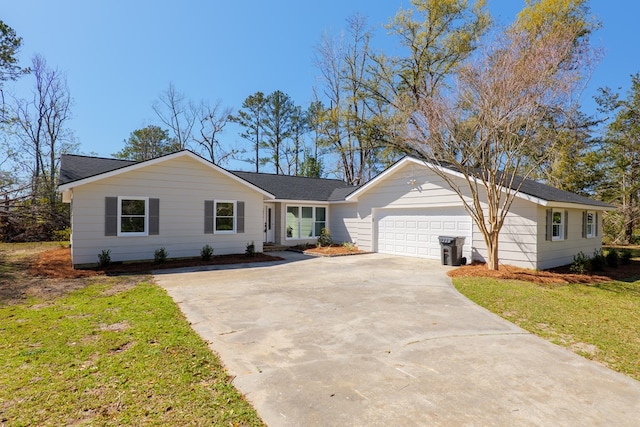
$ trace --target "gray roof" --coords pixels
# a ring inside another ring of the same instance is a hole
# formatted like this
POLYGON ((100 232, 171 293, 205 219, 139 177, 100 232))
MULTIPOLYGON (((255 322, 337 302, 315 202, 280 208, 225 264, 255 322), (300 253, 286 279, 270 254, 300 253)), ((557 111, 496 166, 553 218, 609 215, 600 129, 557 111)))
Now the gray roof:
POLYGON ((63 185, 72 182, 98 175, 132 165, 139 162, 134 161, 115 159, 66 154, 62 154, 61 157, 59 185, 63 185))
MULTIPOLYGON (((278 199, 289 200, 314 201, 343 201, 351 193, 359 188, 336 179, 313 178, 238 171, 230 171, 236 176, 273 195, 278 199)), ((140 163, 135 161, 66 154, 62 154, 61 159, 59 186, 140 163)), ((609 208, 613 208, 609 204, 555 188, 533 180, 518 178, 514 184, 515 188, 522 182, 519 192, 543 200, 551 202, 562 202, 609 208)))
POLYGON ((580 204, 601 207, 612 208, 613 206, 604 202, 596 200, 570 192, 558 189, 542 183, 529 179, 522 180, 522 178, 518 178, 514 183, 515 188, 522 181, 522 185, 520 188, 519 192, 544 200, 552 202, 563 202, 580 204))
POLYGON ((269 174, 251 172, 233 171, 234 174, 256 186, 276 196, 276 199, 295 200, 322 201, 337 201, 344 200, 346 196, 357 189, 358 187, 349 185, 341 180, 269 174))
MULTIPOLYGON (((253 185, 273 195, 278 199, 318 201, 338 201, 343 200, 350 193, 358 188, 347 184, 343 181, 332 179, 313 178, 271 174, 236 171, 230 171, 235 175, 253 185)), ((116 170, 140 163, 136 161, 94 157, 68 154, 62 154, 61 159, 59 185, 62 185, 116 170)))

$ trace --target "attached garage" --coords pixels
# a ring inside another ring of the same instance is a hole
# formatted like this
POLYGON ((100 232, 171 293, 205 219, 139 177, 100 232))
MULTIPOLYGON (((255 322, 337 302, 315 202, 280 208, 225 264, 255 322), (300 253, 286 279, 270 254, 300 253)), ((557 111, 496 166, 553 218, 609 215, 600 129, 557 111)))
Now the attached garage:
POLYGON ((472 221, 468 214, 462 208, 430 208, 414 208, 400 209, 396 208, 378 209, 374 212, 376 252, 398 255, 413 256, 434 259, 439 259, 441 251, 438 236, 465 237, 463 255, 471 260, 472 226, 472 221))

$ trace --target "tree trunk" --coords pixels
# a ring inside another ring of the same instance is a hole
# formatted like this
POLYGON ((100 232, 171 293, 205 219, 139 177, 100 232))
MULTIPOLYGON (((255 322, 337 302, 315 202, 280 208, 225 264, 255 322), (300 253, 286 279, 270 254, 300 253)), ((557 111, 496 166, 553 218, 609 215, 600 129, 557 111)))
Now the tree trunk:
POLYGON ((489 270, 499 271, 498 245, 499 233, 493 232, 489 234, 487 241, 487 249, 488 253, 487 266, 489 270))

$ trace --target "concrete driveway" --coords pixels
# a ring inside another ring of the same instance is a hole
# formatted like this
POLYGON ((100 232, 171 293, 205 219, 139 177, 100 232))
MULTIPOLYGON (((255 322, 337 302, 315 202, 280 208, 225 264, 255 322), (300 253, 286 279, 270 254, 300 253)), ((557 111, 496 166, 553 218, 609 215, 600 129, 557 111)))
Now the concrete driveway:
POLYGON ((307 258, 298 254, 284 253, 290 260, 270 265, 256 264, 208 271, 159 273, 155 277, 179 305, 194 328, 220 356, 238 388, 250 400, 268 426, 384 426, 394 425, 511 426, 522 425, 637 426, 640 422, 640 383, 538 338, 468 301, 453 288, 444 267, 433 261, 373 254, 333 258, 307 258))

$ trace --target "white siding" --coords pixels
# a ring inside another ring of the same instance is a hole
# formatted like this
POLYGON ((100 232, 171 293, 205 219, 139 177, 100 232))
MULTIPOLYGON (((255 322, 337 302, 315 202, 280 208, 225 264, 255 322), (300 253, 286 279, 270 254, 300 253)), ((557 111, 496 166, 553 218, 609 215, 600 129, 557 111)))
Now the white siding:
MULTIPOLYGON (((498 246, 499 254, 499 263, 502 264, 537 269, 538 205, 516 197, 513 203, 500 233, 498 246)), ((475 252, 472 259, 486 261, 487 251, 482 233, 475 226, 474 235, 475 252)))
POLYGON ((78 187, 73 189, 72 240, 72 254, 74 264, 88 264, 97 262, 97 255, 104 249, 110 249, 112 261, 153 259, 155 249, 165 247, 170 258, 198 256, 202 247, 206 244, 212 245, 216 254, 244 253, 247 243, 253 241, 258 252, 262 251, 263 231, 263 195, 236 181, 217 172, 197 161, 187 157, 180 157, 78 187), (105 197, 134 196, 156 198, 160 199, 160 235, 137 237, 105 237, 105 197), (204 233, 204 201, 212 199, 245 201, 245 233, 224 235, 204 233))
POLYGON ((550 241, 545 240, 546 232, 546 208, 541 206, 537 208, 538 230, 538 269, 545 269, 570 264, 573 260, 574 255, 581 251, 588 256, 592 256, 596 250, 602 249, 602 229, 601 225, 602 219, 602 214, 598 213, 597 236, 592 238, 582 238, 582 216, 583 210, 575 209, 560 209, 568 211, 568 236, 567 240, 550 241))
MULTIPOLYGON (((392 174, 358 198, 358 216, 360 220, 356 225, 358 236, 358 244, 361 249, 372 251, 376 249, 374 239, 375 219, 373 215, 374 209, 399 208, 422 208, 426 214, 430 208, 436 208, 455 207, 462 208, 462 203, 460 199, 441 178, 425 167, 417 164, 409 163, 392 174)), ((465 242, 465 246, 475 246, 475 242, 465 242)))
MULTIPOLYGON (((437 212, 440 208, 451 207, 464 208, 459 197, 442 178, 424 166, 412 163, 408 163, 359 197, 358 202, 358 216, 360 220, 355 226, 358 234, 360 248, 366 250, 375 250, 375 223, 373 215, 375 208, 420 208, 427 212, 437 212)), ((501 232, 499 243, 499 258, 501 263, 530 268, 540 268, 538 260, 538 242, 541 229, 544 241, 544 216, 540 229, 539 207, 535 203, 516 197, 501 232)), ((477 226, 474 222, 471 242, 465 242, 465 254, 471 253, 470 259, 485 261, 487 256, 486 244, 477 226)), ((457 183, 462 190, 466 189, 467 184, 460 178, 457 183)), ((468 190, 462 192, 468 194, 468 190)))
POLYGON ((345 203, 343 204, 334 204, 330 206, 329 213, 329 227, 333 240, 338 243, 345 242, 358 243, 357 225, 359 221, 358 216, 357 203, 345 203))

